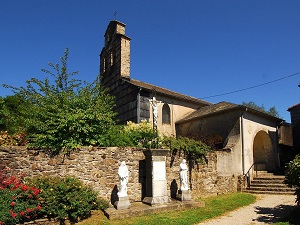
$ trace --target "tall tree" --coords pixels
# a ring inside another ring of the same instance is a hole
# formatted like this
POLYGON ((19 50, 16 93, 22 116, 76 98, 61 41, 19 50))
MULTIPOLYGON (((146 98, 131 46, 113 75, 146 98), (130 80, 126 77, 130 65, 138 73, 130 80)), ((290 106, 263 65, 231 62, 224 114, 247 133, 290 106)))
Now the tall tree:
POLYGON ((60 57, 60 64, 56 64, 48 63, 52 70, 41 69, 43 72, 54 78, 54 83, 48 78, 41 80, 34 78, 26 81, 27 86, 18 88, 6 85, 4 87, 12 88, 15 93, 22 97, 27 101, 27 105, 24 116, 25 122, 25 128, 28 135, 30 146, 47 150, 52 154, 57 154, 62 150, 66 153, 81 146, 94 145, 101 146, 105 142, 104 137, 107 132, 115 123, 115 118, 116 114, 113 112, 114 100, 112 96, 108 95, 106 91, 101 88, 98 77, 93 83, 87 83, 77 79, 71 78, 79 72, 69 72, 67 67, 69 52, 66 48, 63 57, 60 57))

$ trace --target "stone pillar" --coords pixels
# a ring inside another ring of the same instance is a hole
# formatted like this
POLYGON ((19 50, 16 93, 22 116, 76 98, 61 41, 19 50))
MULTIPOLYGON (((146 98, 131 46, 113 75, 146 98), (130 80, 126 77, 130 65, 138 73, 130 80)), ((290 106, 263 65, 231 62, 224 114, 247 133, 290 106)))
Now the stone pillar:
POLYGON ((166 156, 169 152, 169 150, 161 149, 151 149, 149 150, 145 150, 144 152, 146 159, 146 193, 143 202, 151 205, 160 204, 166 203, 170 201, 168 194, 167 188, 166 169, 166 156))

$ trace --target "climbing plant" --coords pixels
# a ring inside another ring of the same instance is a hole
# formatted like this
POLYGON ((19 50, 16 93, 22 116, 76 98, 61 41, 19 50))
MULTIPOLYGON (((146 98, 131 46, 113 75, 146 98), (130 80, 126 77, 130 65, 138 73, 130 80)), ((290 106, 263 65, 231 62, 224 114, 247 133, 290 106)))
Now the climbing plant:
POLYGON ((200 141, 193 139, 185 137, 177 137, 179 138, 171 137, 165 137, 164 139, 164 143, 169 147, 173 154, 175 152, 179 152, 183 151, 190 165, 191 166, 192 166, 196 163, 198 163, 206 161, 206 157, 205 157, 207 153, 212 151, 211 147, 200 141))

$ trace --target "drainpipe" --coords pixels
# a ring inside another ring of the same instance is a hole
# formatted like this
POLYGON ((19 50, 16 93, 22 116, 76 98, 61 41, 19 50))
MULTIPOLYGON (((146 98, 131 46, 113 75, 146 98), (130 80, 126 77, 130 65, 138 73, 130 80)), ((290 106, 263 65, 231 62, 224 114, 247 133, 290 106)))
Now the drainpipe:
POLYGON ((138 94, 137 97, 137 123, 140 123, 140 110, 141 112, 140 108, 140 104, 141 106, 140 101, 140 93, 142 89, 143 88, 139 88, 138 94))
MULTIPOLYGON (((242 171, 244 176, 245 174, 245 167, 244 150, 245 152, 244 147, 244 126, 243 122, 244 116, 244 112, 242 112, 241 117, 241 136, 242 152, 242 171)), ((246 110, 247 112, 247 107, 246 110)))

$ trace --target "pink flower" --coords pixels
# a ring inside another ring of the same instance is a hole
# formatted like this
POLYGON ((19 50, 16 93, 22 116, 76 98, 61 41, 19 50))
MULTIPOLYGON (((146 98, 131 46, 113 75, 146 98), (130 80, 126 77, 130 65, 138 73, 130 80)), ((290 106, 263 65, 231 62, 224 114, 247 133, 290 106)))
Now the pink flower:
POLYGON ((24 216, 25 214, 25 212, 21 211, 20 214, 20 216, 24 216))
POLYGON ((13 208, 15 206, 15 202, 11 202, 10 206, 11 205, 13 208))
POLYGON ((12 218, 14 218, 18 215, 15 213, 13 213, 11 214, 12 218))

